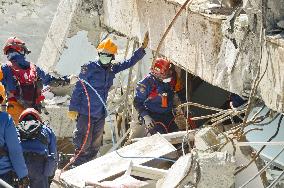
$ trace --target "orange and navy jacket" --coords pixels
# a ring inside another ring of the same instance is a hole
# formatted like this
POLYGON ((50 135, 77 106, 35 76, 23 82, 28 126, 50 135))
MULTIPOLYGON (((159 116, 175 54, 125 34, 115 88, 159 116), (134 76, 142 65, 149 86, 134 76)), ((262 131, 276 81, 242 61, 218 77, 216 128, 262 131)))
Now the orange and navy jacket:
POLYGON ((177 77, 172 78, 171 82, 167 83, 165 83, 160 80, 159 80, 154 76, 150 74, 149 74, 142 80, 137 83, 136 93, 135 96, 134 101, 134 105, 136 109, 139 112, 140 116, 144 117, 146 115, 151 115, 148 113, 156 113, 163 114, 170 113, 174 107, 173 100, 174 100, 174 96, 176 92, 180 92, 182 89, 180 79, 177 79, 177 77), (162 97, 163 93, 167 93, 167 107, 162 107, 162 97))

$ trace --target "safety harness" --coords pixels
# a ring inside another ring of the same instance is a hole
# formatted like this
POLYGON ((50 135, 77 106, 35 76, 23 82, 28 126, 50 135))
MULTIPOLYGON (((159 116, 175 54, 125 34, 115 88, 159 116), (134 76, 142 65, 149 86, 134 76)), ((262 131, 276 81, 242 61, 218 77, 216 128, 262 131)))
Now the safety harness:
MULTIPOLYGON (((159 94, 158 90, 157 85, 154 81, 153 78, 149 78, 151 79, 148 79, 148 84, 150 85, 151 89, 151 90, 147 99, 148 100, 150 99, 151 100, 158 96, 159 94)), ((169 83, 172 89, 175 91, 176 80, 174 79, 172 79, 170 83, 169 83)), ((165 93, 167 93, 166 90, 165 93)))
POLYGON ((39 104, 44 99, 41 94, 42 85, 38 80, 38 78, 36 70, 36 66, 32 63, 31 62, 29 68, 25 69, 20 68, 20 67, 13 63, 9 62, 6 64, 11 68, 13 75, 13 76, 17 82, 17 86, 18 86, 14 94, 17 97, 24 102, 26 106, 24 107, 33 107, 39 104))

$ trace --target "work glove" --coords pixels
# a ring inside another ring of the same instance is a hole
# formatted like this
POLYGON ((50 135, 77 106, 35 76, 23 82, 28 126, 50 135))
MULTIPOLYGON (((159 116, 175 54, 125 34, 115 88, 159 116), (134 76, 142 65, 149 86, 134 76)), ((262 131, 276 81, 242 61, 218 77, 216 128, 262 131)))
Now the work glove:
POLYGON ((73 85, 78 81, 78 79, 76 75, 71 75, 67 78, 70 80, 70 84, 73 85))
POLYGON ((18 180, 18 182, 19 188, 25 188, 29 186, 30 185, 30 181, 28 177, 29 176, 26 176, 18 180))
POLYGON ((68 111, 68 114, 67 114, 69 118, 73 121, 75 121, 76 120, 78 116, 78 112, 76 111, 68 111))
POLYGON ((147 48, 149 40, 149 32, 147 31, 144 36, 143 43, 142 44, 142 48, 145 48, 143 49, 147 48))
POLYGON ((146 115, 143 117, 145 126, 149 129, 155 128, 153 127, 155 126, 153 120, 149 115, 148 115, 146 115))

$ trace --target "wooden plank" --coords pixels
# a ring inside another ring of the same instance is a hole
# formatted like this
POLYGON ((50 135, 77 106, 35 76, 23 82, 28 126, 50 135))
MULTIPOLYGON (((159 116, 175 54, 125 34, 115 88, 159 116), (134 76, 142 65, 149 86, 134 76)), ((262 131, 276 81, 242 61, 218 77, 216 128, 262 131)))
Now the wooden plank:
POLYGON ((134 176, 142 177, 151 179, 156 180, 158 180, 162 178, 166 175, 167 171, 168 170, 161 169, 150 167, 145 166, 141 165, 133 165, 130 174, 134 176))
POLYGON ((109 177, 114 176, 127 170, 127 169, 131 160, 134 165, 142 164, 152 160, 152 158, 142 158, 145 157, 159 157, 175 152, 176 150, 168 141, 158 134, 155 135, 148 137, 133 144, 124 147, 118 150, 119 154, 125 157, 143 157, 141 158, 122 158, 114 151, 80 166, 65 172, 61 176, 61 180, 69 186, 76 187, 84 187, 86 182, 99 182, 109 177))

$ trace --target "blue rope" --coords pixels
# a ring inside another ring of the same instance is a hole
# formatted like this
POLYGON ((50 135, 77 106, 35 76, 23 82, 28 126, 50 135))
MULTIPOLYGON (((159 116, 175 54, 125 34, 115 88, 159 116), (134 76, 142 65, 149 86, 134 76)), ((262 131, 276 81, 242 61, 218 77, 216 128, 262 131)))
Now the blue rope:
POLYGON ((79 78, 78 79, 80 80, 90 87, 96 94, 102 103, 106 111, 107 115, 108 119, 109 117, 111 130, 112 137, 112 141, 113 145, 115 145, 114 130, 114 126, 112 124, 112 120, 110 116, 109 112, 105 103, 95 88, 89 84, 86 80, 79 78))

